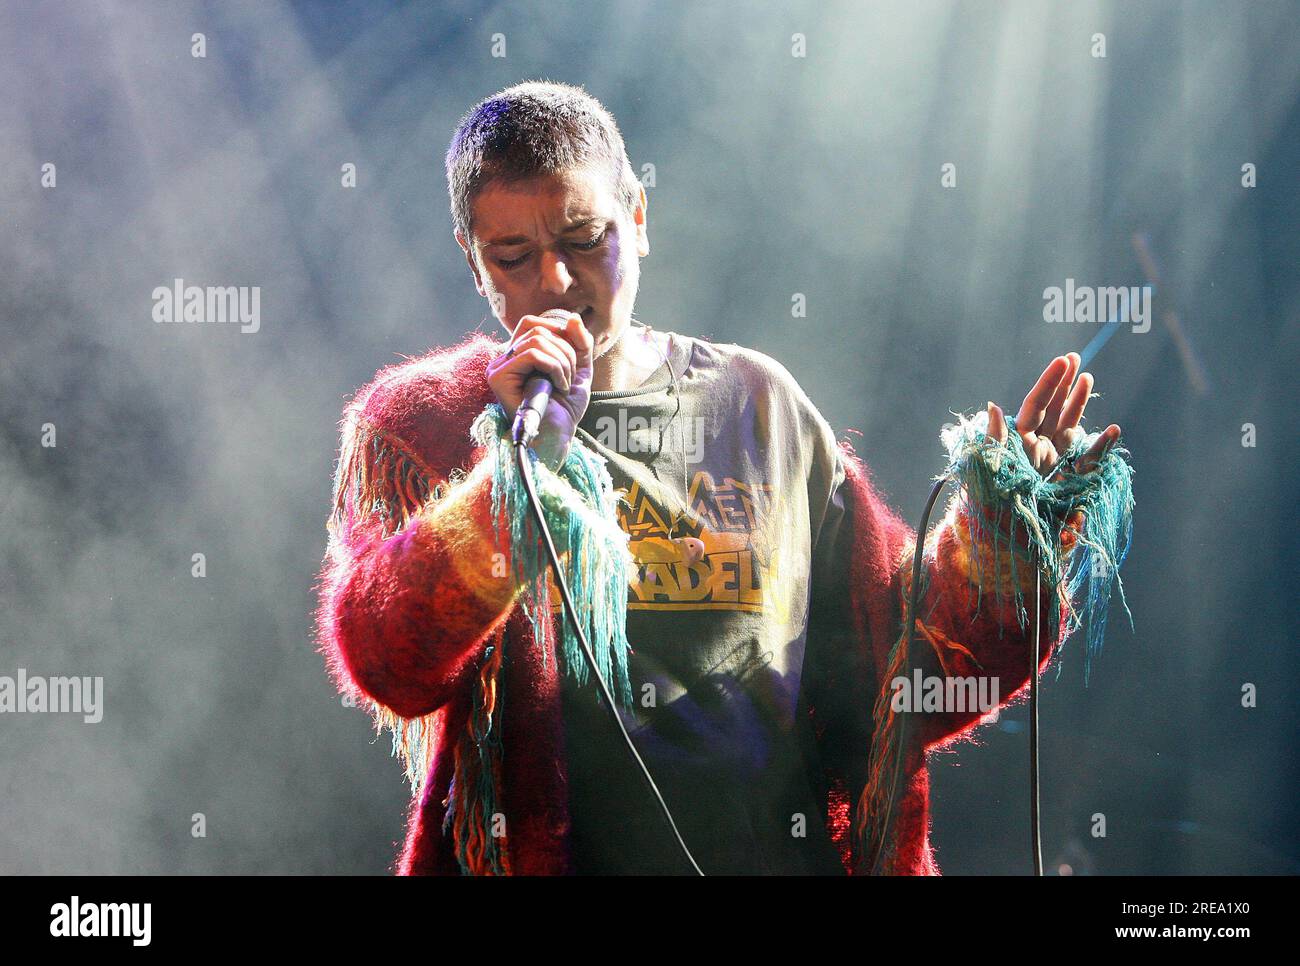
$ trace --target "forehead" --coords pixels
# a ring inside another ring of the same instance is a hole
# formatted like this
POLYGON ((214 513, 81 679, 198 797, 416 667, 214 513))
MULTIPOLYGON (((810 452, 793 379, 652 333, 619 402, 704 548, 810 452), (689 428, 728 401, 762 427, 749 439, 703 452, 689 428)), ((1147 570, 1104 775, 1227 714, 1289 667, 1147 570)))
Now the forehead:
POLYGON ((475 233, 483 237, 507 228, 529 228, 541 218, 550 231, 560 231, 567 225, 588 217, 607 218, 614 214, 615 200, 607 178, 585 168, 556 175, 542 175, 515 183, 491 182, 475 197, 472 205, 475 233))

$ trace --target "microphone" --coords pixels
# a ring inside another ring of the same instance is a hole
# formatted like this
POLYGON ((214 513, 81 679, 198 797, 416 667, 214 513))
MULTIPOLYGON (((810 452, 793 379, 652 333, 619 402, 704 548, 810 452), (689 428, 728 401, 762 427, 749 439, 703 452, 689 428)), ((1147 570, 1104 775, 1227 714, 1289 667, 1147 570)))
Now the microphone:
MULTIPOLYGON (((525 381, 522 401, 516 411, 512 432, 512 436, 515 446, 529 446, 539 433, 541 420, 553 392, 553 385, 549 376, 537 372, 525 381)), ((542 317, 548 317, 565 320, 575 313, 560 309, 553 309, 542 313, 542 317)))
POLYGON ((513 428, 514 445, 528 446, 539 433, 541 419, 549 402, 553 388, 550 378, 539 373, 529 377, 525 382, 523 399, 516 411, 513 428))

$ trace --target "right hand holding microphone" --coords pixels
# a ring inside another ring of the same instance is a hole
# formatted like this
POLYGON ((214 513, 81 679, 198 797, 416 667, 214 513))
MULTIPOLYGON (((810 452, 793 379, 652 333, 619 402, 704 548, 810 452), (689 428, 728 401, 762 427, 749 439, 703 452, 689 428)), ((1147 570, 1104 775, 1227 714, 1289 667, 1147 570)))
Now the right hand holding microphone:
POLYGON ((510 341, 509 348, 489 363, 486 374, 489 385, 512 422, 523 399, 527 378, 539 373, 550 378, 553 389, 541 421, 539 433, 532 443, 533 450, 553 471, 563 464, 576 429, 588 406, 592 379, 594 342, 578 314, 554 308, 538 316, 526 315, 519 320, 510 341))

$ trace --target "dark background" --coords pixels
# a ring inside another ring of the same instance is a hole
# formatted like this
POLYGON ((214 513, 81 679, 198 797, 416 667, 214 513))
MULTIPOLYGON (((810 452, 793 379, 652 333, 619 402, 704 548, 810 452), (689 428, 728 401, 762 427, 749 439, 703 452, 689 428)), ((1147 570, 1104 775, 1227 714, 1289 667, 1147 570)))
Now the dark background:
MULTIPOLYGON (((897 508, 914 520, 941 462, 940 425, 993 399, 1011 411, 1052 355, 1085 348, 1101 326, 1043 322, 1044 287, 1143 283, 1132 238, 1144 233, 1162 274, 1149 333, 1120 328, 1088 364, 1100 393, 1087 410, 1093 428, 1118 421, 1134 457, 1137 518, 1124 584, 1137 632, 1114 602, 1106 643, 1084 687, 1082 636, 1071 640, 1042 692, 1044 853, 1049 869, 1089 873, 1295 873, 1300 866, 1294 582, 1296 401, 1300 7, 1274 2, 638 4, 179 2, 0 3, 0 674, 105 676, 105 719, 91 726, 76 715, 0 715, 0 873, 378 873, 394 858, 408 794, 398 766, 362 711, 342 707, 311 644, 311 616, 342 403, 381 366, 479 328, 499 334, 451 236, 442 159, 457 119, 479 99, 525 78, 581 83, 617 116, 636 172, 655 165, 638 317, 658 328, 757 348, 786 364, 837 430, 847 430, 897 508), (261 286, 261 330, 153 323, 151 290, 179 276, 188 284, 261 286), (1162 316, 1174 312, 1208 381, 1200 392, 1162 316), (342 163, 358 165, 358 187, 340 188, 342 163), (57 164, 57 189, 40 187, 43 163, 57 164), (206 34, 207 58, 190 56, 192 33, 206 34), (40 446, 42 424, 57 425, 57 448, 40 446), (1258 188, 1242 187, 1242 164, 1257 165, 1258 188), (1258 707, 1240 706, 1245 682, 1258 686, 1258 707), (957 187, 939 186, 945 162, 957 165, 957 187), (807 35, 807 57, 791 56, 792 33, 807 35), (791 317, 792 294, 807 296, 807 317, 791 317), (193 553, 206 554, 207 577, 191 577, 193 553), (202 812, 208 836, 191 838, 191 815, 202 812), (1089 834, 1094 813, 1106 815, 1107 837, 1089 834), (1093 33, 1106 35, 1106 58, 1091 56, 1093 33), (507 57, 491 57, 494 33, 505 35, 507 57), (1256 426, 1257 446, 1242 447, 1243 423, 1256 426)), ((934 842, 945 874, 1028 870, 1025 709, 981 731, 981 742, 934 760, 934 842)))

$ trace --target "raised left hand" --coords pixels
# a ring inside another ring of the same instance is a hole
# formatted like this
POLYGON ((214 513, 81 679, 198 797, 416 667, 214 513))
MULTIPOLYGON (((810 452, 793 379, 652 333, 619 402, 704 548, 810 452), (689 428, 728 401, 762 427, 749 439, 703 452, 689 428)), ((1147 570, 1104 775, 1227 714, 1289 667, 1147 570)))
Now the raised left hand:
MULTIPOLYGON (((1052 359, 1024 400, 1014 420, 1026 454, 1040 474, 1046 475, 1084 430, 1079 425, 1093 386, 1091 373, 1078 374, 1082 359, 1076 352, 1052 359)), ((1121 431, 1118 425, 1111 423, 1075 464, 1075 472, 1086 473, 1093 469, 1104 454, 1119 438, 1121 431)), ((989 401, 988 406, 988 435, 1002 444, 1007 440, 1007 425, 1001 408, 989 401)))

